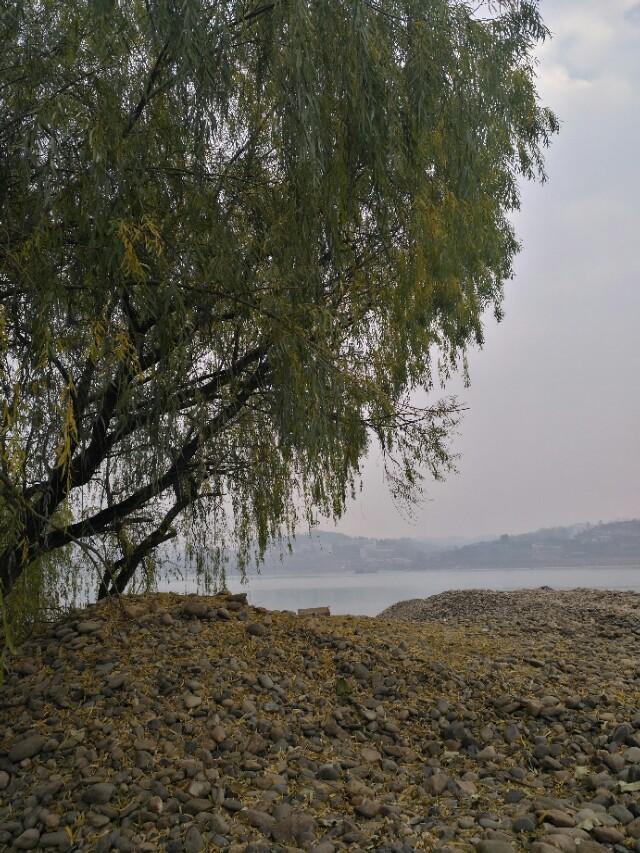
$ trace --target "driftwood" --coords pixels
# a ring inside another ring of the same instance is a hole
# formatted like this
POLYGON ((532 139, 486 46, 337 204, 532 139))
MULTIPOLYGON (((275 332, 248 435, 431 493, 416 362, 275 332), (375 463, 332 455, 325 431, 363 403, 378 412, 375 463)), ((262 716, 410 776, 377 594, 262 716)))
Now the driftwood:
POLYGON ((241 592, 233 594, 230 593, 226 595, 226 602, 235 602, 243 605, 247 604, 247 592, 241 592))
POLYGON ((325 606, 326 607, 322 607, 302 608, 297 611, 299 616, 330 616, 330 608, 325 606))

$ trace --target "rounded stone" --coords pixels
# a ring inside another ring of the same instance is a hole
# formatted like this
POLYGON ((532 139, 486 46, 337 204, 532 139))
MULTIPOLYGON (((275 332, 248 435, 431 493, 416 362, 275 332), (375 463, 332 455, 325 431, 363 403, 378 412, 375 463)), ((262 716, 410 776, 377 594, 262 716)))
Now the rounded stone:
POLYGON ((194 825, 189 828, 185 837, 184 846, 185 853, 201 853, 204 849, 205 846, 203 838, 198 828, 194 825))
POLYGON ((487 839, 479 842, 476 847, 477 853, 515 853, 514 847, 510 844, 504 841, 491 839, 487 839))
POLYGON ((527 833, 534 832, 537 826, 537 823, 534 815, 528 814, 514 819, 512 827, 514 832, 523 833, 527 833))
POLYGON ((45 737, 37 733, 34 733, 14 744, 10 749, 8 754, 9 760, 13 763, 18 763, 27 758, 33 758, 41 752, 47 741, 45 737))
POLYGON ((83 792, 83 799, 90 804, 101 805, 105 805, 110 802, 115 792, 115 786, 110 783, 96 783, 83 792))
POLYGON ((38 829, 34 828, 27 829, 18 836, 13 843, 15 849, 20 850, 29 850, 34 848, 38 845, 40 837, 40 833, 38 829))
POLYGON ((71 839, 67 832, 63 830, 57 830, 59 831, 45 833, 40 836, 39 845, 44 848, 53 848, 64 851, 71 849, 72 843, 71 839))
POLYGON ((97 632, 102 627, 102 623, 98 622, 94 620, 88 620, 79 622, 76 629, 79 634, 91 634, 97 632))
POLYGON ((375 817, 380 811, 381 805, 377 800, 364 799, 363 801, 355 806, 355 812, 359 815, 368 819, 375 817))
POLYGON ((318 768, 317 777, 322 780, 331 781, 337 781, 340 777, 340 769, 333 764, 324 764, 318 768))

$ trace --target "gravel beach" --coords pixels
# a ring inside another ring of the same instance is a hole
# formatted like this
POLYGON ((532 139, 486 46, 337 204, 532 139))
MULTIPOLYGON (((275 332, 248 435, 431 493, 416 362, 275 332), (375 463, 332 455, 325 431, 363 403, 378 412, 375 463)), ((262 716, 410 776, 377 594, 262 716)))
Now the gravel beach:
POLYGON ((31 638, 10 659, 11 669, 0 691, 0 850, 161 851, 352 851, 476 850, 480 853, 640 851, 640 594, 581 590, 562 592, 543 589, 503 593, 480 591, 453 592, 394 605, 378 617, 304 617, 250 607, 241 596, 204 597, 157 594, 93 606, 31 638))

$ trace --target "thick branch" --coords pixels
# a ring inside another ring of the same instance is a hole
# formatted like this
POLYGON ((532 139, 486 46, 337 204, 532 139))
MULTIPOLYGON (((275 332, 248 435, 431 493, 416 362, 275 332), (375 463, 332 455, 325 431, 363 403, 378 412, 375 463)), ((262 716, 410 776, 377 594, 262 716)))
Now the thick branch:
POLYGON ((122 137, 125 138, 129 135, 140 118, 144 110, 151 98, 155 84, 161 72, 162 66, 169 53, 170 37, 168 37, 159 53, 148 77, 145 89, 131 115, 122 137))
MULTIPOLYGON (((230 367, 219 370, 205 383, 176 391, 171 402, 171 412, 175 414, 182 412, 196 404, 211 402, 222 389, 245 370, 266 355, 266 347, 256 347, 234 361, 230 367)), ((110 449, 119 441, 150 423, 154 416, 153 399, 148 405, 139 408, 133 412, 111 433, 105 436, 106 451, 110 449)))
POLYGON ((270 371, 266 361, 259 366, 251 377, 243 383, 234 400, 222 410, 193 438, 187 441, 174 461, 161 477, 133 493, 125 499, 63 530, 56 531, 47 538, 47 551, 63 546, 76 539, 98 534, 113 526, 144 505, 150 500, 177 486, 185 475, 189 473, 194 458, 203 445, 227 426, 242 410, 251 396, 263 383, 270 371))
POLYGON ((161 523, 136 546, 129 555, 124 556, 114 564, 112 568, 103 575, 98 594, 98 601, 112 594, 123 593, 129 582, 133 577, 138 566, 156 547, 174 537, 175 533, 171 528, 172 523, 182 510, 187 507, 191 499, 188 493, 182 493, 163 518, 161 523))

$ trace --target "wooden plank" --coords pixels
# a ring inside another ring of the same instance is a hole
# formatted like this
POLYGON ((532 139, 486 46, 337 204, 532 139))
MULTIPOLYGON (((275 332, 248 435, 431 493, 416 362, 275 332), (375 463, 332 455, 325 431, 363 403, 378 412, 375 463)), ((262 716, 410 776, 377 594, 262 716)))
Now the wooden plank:
POLYGON ((313 607, 311 608, 302 608, 297 611, 299 616, 330 616, 330 607, 313 607))

